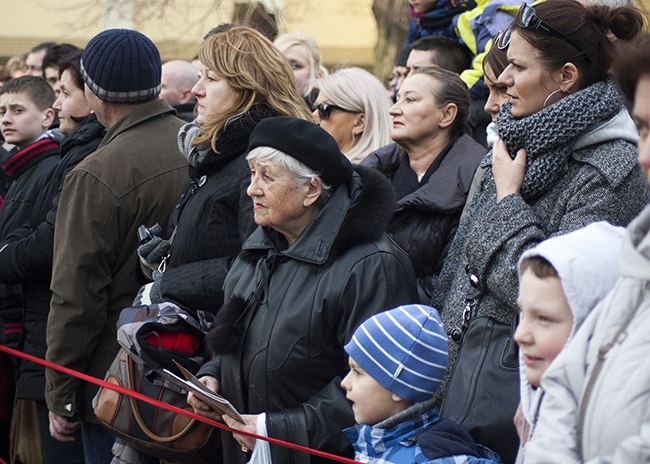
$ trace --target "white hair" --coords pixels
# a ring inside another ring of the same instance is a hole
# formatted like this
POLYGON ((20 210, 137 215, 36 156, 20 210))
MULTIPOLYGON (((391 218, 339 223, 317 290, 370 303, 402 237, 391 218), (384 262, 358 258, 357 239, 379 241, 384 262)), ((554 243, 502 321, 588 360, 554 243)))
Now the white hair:
POLYGON ((299 187, 306 183, 312 182, 317 177, 321 178, 322 187, 320 196, 315 206, 321 207, 329 199, 332 189, 331 185, 324 182, 317 171, 315 171, 302 162, 291 156, 277 149, 266 146, 261 146, 253 149, 247 154, 246 159, 250 164, 254 161, 266 163, 272 165, 281 165, 289 174, 295 188, 299 187))
POLYGON ((332 104, 353 112, 365 114, 365 128, 353 146, 345 155, 354 162, 358 163, 370 153, 392 142, 390 135, 392 123, 389 113, 391 102, 382 83, 370 73, 358 67, 351 67, 341 69, 317 81, 316 86, 330 99, 332 104))

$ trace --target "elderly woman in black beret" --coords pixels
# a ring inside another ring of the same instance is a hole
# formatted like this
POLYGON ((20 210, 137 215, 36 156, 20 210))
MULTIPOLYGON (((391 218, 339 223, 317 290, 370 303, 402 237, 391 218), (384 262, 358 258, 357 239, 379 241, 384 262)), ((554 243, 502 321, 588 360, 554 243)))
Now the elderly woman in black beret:
MULTIPOLYGON (((353 167, 341 153, 334 139, 316 124, 288 117, 263 119, 252 133, 247 158, 251 171, 251 183, 247 192, 254 204, 254 219, 259 226, 244 244, 242 252, 226 277, 225 286, 226 303, 218 315, 217 327, 208 336, 216 358, 203 366, 198 375, 204 384, 228 398, 244 416, 247 430, 352 458, 352 450, 340 431, 354 424, 354 414, 339 383, 347 370, 343 347, 359 324, 373 314, 403 304, 417 301, 416 283, 408 257, 383 234, 395 207, 395 197, 388 181, 373 169, 353 167)), ((269 445, 239 434, 223 433, 224 463, 244 463, 253 447, 269 445)), ((318 458, 273 445, 271 451, 273 462, 319 462, 318 458)), ((188 401, 198 413, 217 420, 223 419, 190 393, 188 401)))

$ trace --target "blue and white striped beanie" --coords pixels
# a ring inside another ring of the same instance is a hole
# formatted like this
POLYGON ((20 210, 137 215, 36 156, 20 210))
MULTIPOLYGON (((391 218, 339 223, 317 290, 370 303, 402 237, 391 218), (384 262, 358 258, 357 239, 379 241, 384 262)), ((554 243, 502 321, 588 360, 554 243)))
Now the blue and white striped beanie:
POLYGON ((156 98, 161 92, 161 60, 159 52, 155 45, 149 38, 137 31, 128 29, 108 29, 98 34, 89 41, 84 50, 80 64, 81 76, 84 82, 99 99, 112 103, 134 103, 147 101, 156 98))
POLYGON ((448 359, 447 338, 438 311, 430 306, 420 305, 405 305, 378 314, 365 321, 354 333, 351 340, 344 347, 349 356, 366 372, 385 388, 405 400, 419 402, 430 399, 438 387, 446 372, 448 359))

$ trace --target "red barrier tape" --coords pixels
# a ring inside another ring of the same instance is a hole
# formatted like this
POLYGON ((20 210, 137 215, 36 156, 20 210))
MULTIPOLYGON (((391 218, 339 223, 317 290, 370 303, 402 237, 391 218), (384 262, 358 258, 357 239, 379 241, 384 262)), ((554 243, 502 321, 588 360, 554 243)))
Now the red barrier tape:
MULTIPOLYGON (((217 422, 196 414, 159 401, 144 395, 138 392, 88 375, 50 362, 42 359, 13 349, 6 346, 0 345, 0 351, 35 363, 108 389, 115 391, 119 393, 153 405, 157 407, 171 411, 222 429, 228 431, 267 441, 270 443, 311 454, 317 456, 343 463, 352 464, 359 464, 358 461, 324 452, 274 438, 255 434, 240 430, 235 430, 222 423, 217 422)), ((1 459, 0 464, 5 464, 1 459)))

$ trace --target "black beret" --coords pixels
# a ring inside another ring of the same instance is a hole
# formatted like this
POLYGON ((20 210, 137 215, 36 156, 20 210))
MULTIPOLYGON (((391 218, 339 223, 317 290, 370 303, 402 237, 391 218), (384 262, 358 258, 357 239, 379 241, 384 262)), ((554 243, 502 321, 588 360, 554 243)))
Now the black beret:
POLYGON ((335 140, 323 129, 318 125, 305 120, 289 117, 274 117, 262 119, 251 134, 248 148, 249 152, 258 147, 269 147, 274 148, 302 162, 313 170, 319 173, 324 183, 328 184, 335 188, 350 179, 352 175, 352 166, 350 162, 341 152, 335 140))

